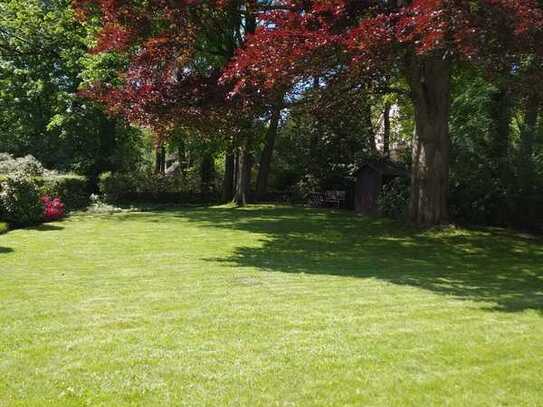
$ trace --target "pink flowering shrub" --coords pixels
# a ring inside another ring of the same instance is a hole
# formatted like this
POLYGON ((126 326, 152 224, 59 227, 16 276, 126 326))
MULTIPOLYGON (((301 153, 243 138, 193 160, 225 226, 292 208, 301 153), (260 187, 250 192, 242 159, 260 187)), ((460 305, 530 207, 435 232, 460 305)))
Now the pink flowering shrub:
POLYGON ((41 200, 43 208, 43 220, 46 222, 57 220, 63 218, 65 215, 65 210, 64 205, 61 200, 57 197, 52 199, 48 196, 42 196, 41 200))

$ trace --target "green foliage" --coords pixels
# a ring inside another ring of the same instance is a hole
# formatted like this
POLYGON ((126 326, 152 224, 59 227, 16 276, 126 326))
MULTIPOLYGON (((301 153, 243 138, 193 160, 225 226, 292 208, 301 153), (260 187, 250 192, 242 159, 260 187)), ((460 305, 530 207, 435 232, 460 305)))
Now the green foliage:
POLYGON ((307 174, 302 177, 295 185, 293 189, 297 196, 297 197, 301 198, 306 201, 308 200, 311 194, 317 192, 321 192, 322 190, 320 181, 310 174, 307 174))
POLYGON ((12 176, 31 178, 38 189, 40 196, 60 197, 68 211, 81 209, 87 206, 89 202, 89 184, 87 178, 82 176, 66 174, 62 175, 55 172, 45 170, 40 162, 31 155, 21 158, 16 158, 6 153, 0 155, 0 181, 12 176))
POLYGON ((74 175, 48 175, 48 176, 36 178, 36 182, 39 188, 41 196, 60 197, 67 211, 82 209, 88 206, 90 195, 88 181, 85 177, 74 175))
POLYGON ((0 218, 16 226, 28 226, 38 224, 42 217, 43 208, 40 199, 40 195, 38 187, 36 183, 32 178, 19 174, 15 174, 7 177, 0 185, 0 218))
POLYGON ((382 215, 390 218, 404 221, 407 220, 408 215, 409 193, 409 179, 402 177, 398 177, 383 186, 378 199, 378 206, 382 215))
POLYGON ((538 209, 543 201, 543 179, 540 175, 543 168, 536 158, 543 152, 542 145, 535 137, 533 157, 521 157, 522 144, 521 140, 524 123, 524 105, 519 103, 523 98, 518 93, 523 90, 514 88, 514 83, 493 85, 483 78, 480 73, 471 71, 461 71, 456 73, 454 84, 450 126, 451 138, 451 155, 449 189, 451 218, 456 222, 483 225, 516 226, 539 229, 538 223, 543 226, 543 213, 538 209), (529 175, 522 171, 527 161, 533 170, 529 175), (498 85, 508 90, 505 98, 497 98, 501 91, 498 85), (506 134, 498 134, 501 120, 506 134))
POLYGON ((143 158, 142 132, 129 128, 126 124, 106 116, 101 107, 79 96, 78 91, 85 72, 91 76, 93 67, 87 67, 87 30, 75 20, 70 0, 5 0, 0 3, 0 150, 19 156, 32 154, 48 168, 66 172, 73 171, 93 178, 103 171, 129 168, 143 158))
MULTIPOLYGON (((7 223, 3 222, 0 221, 0 235, 7 233, 9 229, 9 227, 7 223)), ((0 212, 0 217, 1 215, 1 210, 0 212)))
POLYGON ((30 155, 23 157, 19 158, 15 158, 11 155, 6 153, 0 153, 0 175, 6 175, 18 173, 19 174, 31 177, 40 176, 44 174, 45 170, 42 164, 34 157, 30 155))
POLYGON ((300 181, 303 190, 303 184, 310 180, 317 190, 344 188, 353 182, 353 174, 359 163, 372 156, 371 145, 371 136, 366 117, 367 113, 363 108, 359 111, 350 111, 344 106, 337 106, 338 110, 320 115, 304 107, 293 110, 285 125, 280 130, 279 139, 270 182, 271 189, 282 190, 288 189, 300 181), (291 185, 285 185, 288 181, 291 185))
POLYGON ((99 188, 100 192, 105 198, 108 201, 114 202, 120 200, 123 196, 136 194, 157 195, 167 193, 172 193, 187 192, 182 178, 178 176, 167 176, 145 172, 135 172, 131 173, 105 173, 100 176, 99 183, 99 188))

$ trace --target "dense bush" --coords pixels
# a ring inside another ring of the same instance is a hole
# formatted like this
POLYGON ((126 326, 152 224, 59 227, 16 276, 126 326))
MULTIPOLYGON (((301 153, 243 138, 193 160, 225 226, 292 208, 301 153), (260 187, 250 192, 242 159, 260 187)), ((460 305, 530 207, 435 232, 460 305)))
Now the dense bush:
POLYGON ((382 215, 395 219, 402 220, 407 219, 408 213, 409 191, 409 182, 407 178, 396 178, 383 186, 380 194, 378 198, 378 205, 382 215))
POLYGON ((40 200, 40 195, 38 187, 35 181, 32 178, 18 174, 7 177, 0 186, 0 209, 1 213, 0 218, 16 226, 27 226, 39 223, 42 217, 42 213, 43 209, 40 200))
POLYGON ((138 172, 133 174, 121 173, 113 174, 109 173, 105 173, 100 176, 99 183, 99 188, 101 194, 107 202, 123 202, 127 201, 146 202, 169 203, 181 203, 198 202, 203 199, 208 200, 214 200, 213 194, 208 194, 204 197, 197 193, 187 190, 187 185, 180 176, 164 175, 142 172, 138 172))
POLYGON ((15 158, 11 155, 6 153, 0 153, 0 174, 8 175, 11 174, 21 174, 27 176, 42 176, 45 172, 45 170, 41 163, 35 158, 33 156, 29 155, 19 158, 15 158))
POLYGON ((85 208, 89 203, 89 197, 90 195, 87 178, 75 175, 60 175, 53 171, 46 170, 38 160, 29 155, 22 158, 14 158, 11 154, 0 153, 0 182, 11 176, 20 176, 32 178, 37 186, 41 196, 47 196, 58 197, 63 201, 66 206, 66 210, 75 210, 85 208))
POLYGON ((90 194, 88 187, 87 179, 85 177, 73 175, 51 175, 37 178, 35 178, 42 196, 48 196, 60 198, 64 204, 67 211, 82 209, 88 206, 90 194))
POLYGON ((4 222, 0 222, 0 235, 3 234, 7 233, 9 229, 8 224, 4 222))

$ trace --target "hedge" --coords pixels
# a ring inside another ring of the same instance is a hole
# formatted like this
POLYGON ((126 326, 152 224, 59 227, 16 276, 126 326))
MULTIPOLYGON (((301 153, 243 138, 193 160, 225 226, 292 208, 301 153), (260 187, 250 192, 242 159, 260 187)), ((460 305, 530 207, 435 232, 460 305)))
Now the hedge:
MULTIPOLYGON (((87 179, 83 176, 71 175, 49 175, 47 176, 33 177, 40 190, 40 195, 47 195, 53 198, 60 197, 67 211, 71 211, 86 208, 89 204, 90 192, 87 179)), ((0 184, 9 177, 5 175, 0 175, 0 184)))
POLYGON ((89 204, 90 193, 86 177, 74 175, 56 175, 52 176, 36 177, 35 179, 42 195, 46 195, 52 197, 60 197, 67 211, 71 211, 86 208, 89 204))
POLYGON ((149 203, 172 204, 193 204, 200 203, 219 202, 221 196, 216 192, 212 192, 204 194, 186 190, 186 185, 180 177, 159 175, 146 173, 135 173, 131 174, 119 173, 114 174, 108 173, 103 173, 99 179, 99 188, 100 192, 108 202, 117 203, 149 203))

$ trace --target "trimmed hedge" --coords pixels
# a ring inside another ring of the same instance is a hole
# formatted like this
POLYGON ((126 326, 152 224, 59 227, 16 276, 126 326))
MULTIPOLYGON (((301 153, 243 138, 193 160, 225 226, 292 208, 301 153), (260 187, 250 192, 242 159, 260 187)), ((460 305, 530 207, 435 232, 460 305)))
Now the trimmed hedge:
POLYGON ((172 204, 193 204, 200 203, 219 202, 220 198, 218 193, 213 192, 204 194, 186 190, 186 185, 180 177, 159 175, 146 173, 140 173, 128 174, 118 173, 114 174, 108 173, 103 173, 99 179, 99 189, 106 201, 113 203, 149 203, 172 204))
POLYGON ((55 176, 36 177, 35 180, 39 187, 42 196, 48 195, 52 198, 59 197, 64 204, 67 211, 79 210, 87 207, 90 202, 90 193, 87 180, 85 177, 74 175, 53 175, 55 176))
MULTIPOLYGON (((75 175, 49 175, 47 176, 33 177, 40 190, 40 195, 47 195, 53 198, 60 197, 68 211, 82 209, 88 206, 90 202, 90 197, 91 193, 89 187, 88 182, 86 177, 75 175)), ((10 176, 4 175, 0 175, 0 184, 10 176)))

